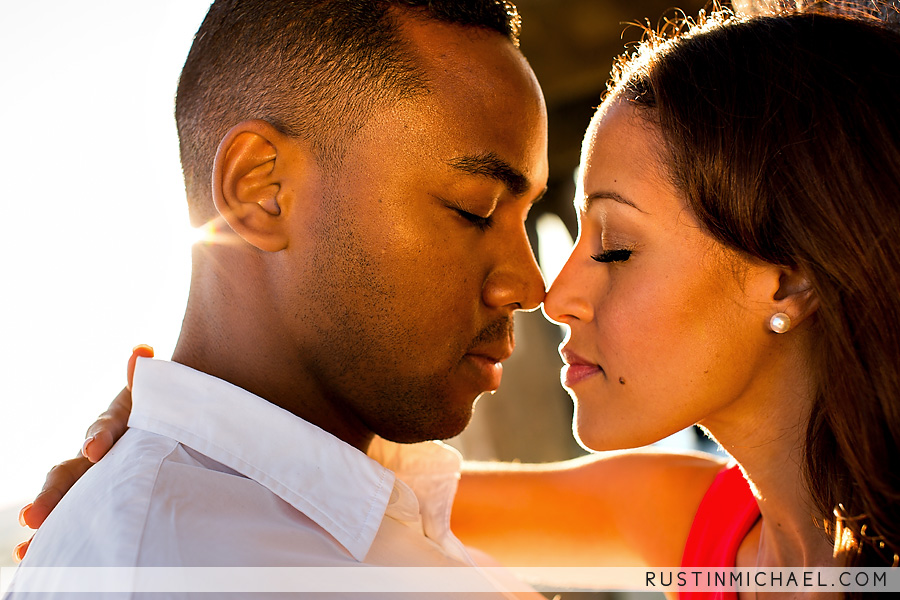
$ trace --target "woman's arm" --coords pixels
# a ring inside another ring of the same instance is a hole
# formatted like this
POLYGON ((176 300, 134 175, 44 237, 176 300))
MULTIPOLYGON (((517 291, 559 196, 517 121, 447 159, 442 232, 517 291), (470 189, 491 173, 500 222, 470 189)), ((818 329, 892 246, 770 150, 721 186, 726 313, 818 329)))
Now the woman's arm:
POLYGON ((589 456, 564 462, 539 465, 507 463, 466 463, 453 509, 452 529, 464 543, 484 551, 510 566, 679 566, 689 530, 700 501, 723 463, 721 459, 698 453, 663 453, 640 450, 589 456))

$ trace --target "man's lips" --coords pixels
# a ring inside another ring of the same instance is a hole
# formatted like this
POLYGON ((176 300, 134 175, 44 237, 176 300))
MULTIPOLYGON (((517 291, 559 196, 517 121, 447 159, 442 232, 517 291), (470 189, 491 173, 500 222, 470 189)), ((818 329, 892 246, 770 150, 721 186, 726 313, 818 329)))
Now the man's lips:
POLYGON ((561 382, 565 387, 570 388, 580 382, 593 376, 604 372, 601 366, 582 357, 568 348, 563 348, 559 351, 566 364, 561 371, 561 382))
POLYGON ((495 363, 499 363, 504 361, 510 357, 515 346, 510 342, 505 340, 503 342, 487 346, 482 346, 471 350, 466 354, 470 355, 480 357, 495 363))
POLYGON ((512 353, 514 345, 509 341, 505 340, 494 344, 480 346, 467 353, 464 358, 474 368, 479 385, 482 391, 493 391, 499 388, 502 377, 502 361, 506 360, 512 353))

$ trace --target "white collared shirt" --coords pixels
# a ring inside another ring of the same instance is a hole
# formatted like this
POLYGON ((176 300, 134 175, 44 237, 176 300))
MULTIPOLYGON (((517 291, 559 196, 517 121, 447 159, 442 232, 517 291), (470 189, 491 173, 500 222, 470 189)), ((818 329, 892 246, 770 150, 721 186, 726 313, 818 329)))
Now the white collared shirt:
MULTIPOLYGON (((21 566, 68 567, 222 567, 473 566, 467 551, 449 530, 449 515, 459 476, 460 456, 452 449, 435 441, 403 446, 375 438, 368 456, 326 432, 267 401, 222 380, 176 363, 140 358, 135 371, 130 428, 105 457, 79 480, 37 533, 21 566)), ((23 591, 14 582, 9 591, 23 591)))

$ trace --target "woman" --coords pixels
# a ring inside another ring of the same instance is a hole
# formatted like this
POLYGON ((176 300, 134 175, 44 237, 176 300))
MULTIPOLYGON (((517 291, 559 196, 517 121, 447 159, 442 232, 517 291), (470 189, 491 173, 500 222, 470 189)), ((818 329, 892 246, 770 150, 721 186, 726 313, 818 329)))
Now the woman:
POLYGON ((747 483, 709 460, 668 455, 629 454, 597 457, 569 465, 474 474, 463 479, 454 529, 461 538, 513 563, 541 558, 530 550, 546 541, 562 564, 596 564, 627 555, 639 564, 696 566, 897 566, 900 549, 900 472, 894 465, 900 439, 900 305, 896 291, 900 282, 900 93, 900 35, 876 22, 808 13, 742 20, 718 13, 671 41, 653 37, 618 68, 609 95, 594 117, 584 143, 582 191, 575 199, 581 230, 575 249, 545 298, 545 314, 570 329, 561 351, 566 362, 563 381, 575 398, 577 434, 592 450, 611 450, 649 444, 696 421, 736 459, 747 483), (503 510, 484 510, 485 499, 503 498, 503 510), (513 511, 508 498, 527 498, 513 511))
MULTIPOLYGON (((900 552, 900 473, 891 464, 900 453, 900 378, 895 371, 900 355, 900 243, 900 44, 900 33, 875 20, 805 12, 744 19, 717 12, 669 40, 653 36, 620 65, 584 140, 581 189, 576 199, 581 234, 570 258, 546 296, 545 312, 566 328, 564 383, 576 401, 576 431, 585 446, 602 452, 652 443, 695 422, 701 424, 734 458, 740 469, 700 456, 631 452, 536 467, 501 465, 465 474, 454 510, 454 528, 460 538, 510 564, 697 566, 779 567, 897 565, 900 552)), ((93 431, 121 431, 122 424, 100 423, 93 431)), ((105 441, 87 449, 94 457, 108 445, 105 441)), ((58 472, 56 487, 71 484, 58 472)))

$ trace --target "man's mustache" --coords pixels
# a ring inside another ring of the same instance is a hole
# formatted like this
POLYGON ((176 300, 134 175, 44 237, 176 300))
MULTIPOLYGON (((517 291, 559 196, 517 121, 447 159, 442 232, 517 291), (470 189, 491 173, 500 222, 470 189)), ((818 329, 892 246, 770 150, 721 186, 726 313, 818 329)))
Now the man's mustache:
POLYGON ((514 343, 514 322, 512 317, 507 316, 493 322, 484 328, 477 334, 469 348, 470 351, 485 345, 489 345, 497 342, 509 340, 510 344, 514 343))

